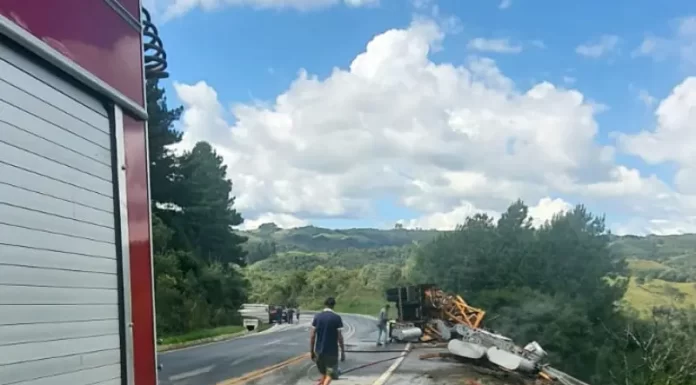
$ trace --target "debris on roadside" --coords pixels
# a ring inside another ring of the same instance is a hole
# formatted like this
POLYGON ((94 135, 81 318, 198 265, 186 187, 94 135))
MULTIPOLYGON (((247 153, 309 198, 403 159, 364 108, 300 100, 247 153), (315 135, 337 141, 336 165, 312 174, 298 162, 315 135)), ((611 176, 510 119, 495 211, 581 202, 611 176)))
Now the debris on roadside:
MULTIPOLYGON (((549 366, 545 362, 547 354, 537 342, 533 341, 520 348, 512 339, 485 329, 481 325, 486 311, 468 305, 461 296, 448 294, 433 285, 418 285, 390 289, 386 291, 387 301, 397 303, 398 320, 390 323, 388 334, 390 339, 401 342, 415 342, 446 343, 446 351, 420 355, 421 359, 439 358, 458 362, 474 371, 485 371, 487 378, 500 378, 507 382, 499 383, 524 385, 541 384, 589 385, 549 366)), ((469 385, 489 385, 482 383, 458 382, 469 385)), ((470 378, 461 378, 467 381, 475 381, 470 378)))

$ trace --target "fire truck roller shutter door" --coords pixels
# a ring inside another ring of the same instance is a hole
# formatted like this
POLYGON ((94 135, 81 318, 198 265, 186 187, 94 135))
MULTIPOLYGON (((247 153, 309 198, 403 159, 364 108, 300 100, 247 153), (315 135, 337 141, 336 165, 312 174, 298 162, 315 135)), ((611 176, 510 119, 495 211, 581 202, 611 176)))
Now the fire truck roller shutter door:
POLYGON ((0 369, 0 383, 49 383, 53 385, 98 384, 120 384, 123 375, 122 358, 123 315, 118 236, 119 222, 114 181, 112 118, 100 100, 0 35, 0 369))

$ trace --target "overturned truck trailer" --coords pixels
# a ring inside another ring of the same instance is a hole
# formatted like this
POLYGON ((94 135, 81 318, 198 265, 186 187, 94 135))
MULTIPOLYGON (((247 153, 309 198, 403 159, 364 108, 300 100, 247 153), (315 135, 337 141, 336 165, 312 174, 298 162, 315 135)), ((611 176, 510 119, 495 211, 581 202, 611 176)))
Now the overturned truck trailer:
POLYGON ((474 329, 479 327, 485 315, 485 311, 471 306, 460 296, 445 293, 434 285, 425 284, 387 289, 386 294, 387 301, 396 304, 397 314, 397 321, 391 324, 390 333, 391 338, 398 341, 415 340, 426 342, 434 340, 450 340, 450 326, 459 325, 464 325, 474 329))
POLYGON ((483 328, 482 323, 485 314, 484 310, 470 306, 461 296, 445 293, 434 285, 416 285, 386 290, 386 300, 396 304, 397 319, 391 323, 389 337, 393 340, 405 342, 429 342, 438 341, 447 343, 447 354, 426 355, 427 358, 438 357, 455 358, 461 362, 518 373, 531 379, 567 384, 587 385, 582 382, 564 373, 549 367, 545 362, 547 354, 535 340, 522 347, 516 345, 512 339, 483 328))
POLYGON ((156 31, 141 8, 140 0, 71 0, 49 1, 1 0, 0 5, 0 384, 93 385, 157 385, 149 189, 147 117, 144 76, 162 77, 166 61, 156 31))

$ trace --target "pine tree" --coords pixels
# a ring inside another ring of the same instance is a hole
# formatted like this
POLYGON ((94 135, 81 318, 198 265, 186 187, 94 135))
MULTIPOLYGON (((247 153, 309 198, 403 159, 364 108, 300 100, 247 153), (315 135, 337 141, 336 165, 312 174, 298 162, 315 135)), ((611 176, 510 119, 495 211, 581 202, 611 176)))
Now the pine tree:
MULTIPOLYGON (((183 108, 179 107, 172 109, 168 107, 164 89, 159 87, 157 80, 146 82, 147 111, 149 116, 148 123, 149 155, 150 161, 151 196, 153 203, 171 203, 172 199, 173 178, 175 170, 176 159, 174 154, 166 147, 181 142, 182 133, 173 128, 173 124, 180 118, 183 108)), ((154 208, 158 206, 153 204, 154 208)))

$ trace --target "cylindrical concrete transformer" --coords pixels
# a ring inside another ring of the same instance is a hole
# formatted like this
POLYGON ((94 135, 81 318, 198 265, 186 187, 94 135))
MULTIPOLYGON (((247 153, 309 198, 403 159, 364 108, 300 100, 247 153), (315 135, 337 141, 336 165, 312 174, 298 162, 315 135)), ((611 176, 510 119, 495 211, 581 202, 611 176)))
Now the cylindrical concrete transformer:
POLYGON ((423 333, 421 329, 417 327, 409 327, 411 328, 395 329, 391 335, 396 339, 401 341, 405 341, 416 340, 421 337, 423 333))
POLYGON ((489 360, 493 363, 504 368, 512 371, 531 372, 537 371, 535 363, 521 356, 508 351, 503 350, 496 347, 492 347, 487 350, 486 354, 489 360))

